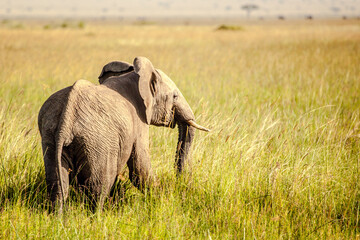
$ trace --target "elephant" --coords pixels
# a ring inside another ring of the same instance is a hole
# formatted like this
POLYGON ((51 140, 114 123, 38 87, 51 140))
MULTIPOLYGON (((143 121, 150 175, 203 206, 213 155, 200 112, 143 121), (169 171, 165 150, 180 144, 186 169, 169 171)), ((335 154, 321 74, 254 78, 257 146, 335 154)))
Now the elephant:
POLYGON ((60 90, 49 97, 40 109, 38 117, 38 125, 40 133, 44 159, 47 189, 53 209, 57 209, 62 213, 63 205, 68 196, 69 184, 74 183, 88 195, 91 202, 92 209, 101 208, 113 185, 127 164, 129 171, 129 178, 133 185, 142 191, 153 184, 154 178, 151 168, 149 149, 149 125, 160 126, 174 128, 178 124, 178 142, 176 151, 175 164, 178 174, 182 174, 188 153, 194 137, 195 129, 207 131, 210 130, 196 123, 193 112, 183 95, 172 80, 163 72, 159 69, 155 69, 149 59, 142 57, 136 57, 132 64, 118 61, 110 63, 104 66, 99 77, 100 86, 85 80, 78 80, 73 85, 60 90))

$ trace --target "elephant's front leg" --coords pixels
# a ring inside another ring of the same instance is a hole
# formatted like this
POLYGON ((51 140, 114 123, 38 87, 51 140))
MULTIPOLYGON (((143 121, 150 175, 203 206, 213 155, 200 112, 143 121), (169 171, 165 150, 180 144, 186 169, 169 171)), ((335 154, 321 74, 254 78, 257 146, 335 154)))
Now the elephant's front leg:
POLYGON ((128 159, 127 165, 129 169, 129 177, 134 186, 135 186, 142 191, 148 187, 150 187, 154 181, 153 172, 152 174, 151 166, 149 150, 149 145, 148 141, 140 141, 135 143, 132 153, 129 160, 128 159))

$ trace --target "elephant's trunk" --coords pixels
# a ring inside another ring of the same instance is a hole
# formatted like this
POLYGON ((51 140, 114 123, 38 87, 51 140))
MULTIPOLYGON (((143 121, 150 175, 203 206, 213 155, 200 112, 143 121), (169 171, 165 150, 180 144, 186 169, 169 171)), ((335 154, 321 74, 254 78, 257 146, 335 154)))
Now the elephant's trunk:
POLYGON ((178 122, 178 128, 179 134, 177 148, 176 153, 176 157, 175 162, 178 175, 180 172, 181 174, 184 169, 186 160, 194 137, 195 131, 194 127, 189 126, 187 123, 183 122, 178 122))
POLYGON ((195 117, 189 105, 183 96, 181 95, 175 105, 175 118, 178 125, 179 134, 177 147, 176 154, 176 158, 175 162, 177 169, 178 173, 181 173, 184 169, 187 158, 195 133, 195 128, 205 131, 210 131, 208 129, 199 125, 195 122, 195 117))

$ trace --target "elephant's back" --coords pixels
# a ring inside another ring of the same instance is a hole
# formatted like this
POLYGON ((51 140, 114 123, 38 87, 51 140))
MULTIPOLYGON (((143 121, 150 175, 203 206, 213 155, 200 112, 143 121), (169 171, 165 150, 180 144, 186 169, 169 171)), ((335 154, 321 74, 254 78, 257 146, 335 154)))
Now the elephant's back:
POLYGON ((91 134, 91 138, 101 137, 107 139, 126 138, 130 138, 131 132, 133 128, 133 120, 131 115, 131 109, 129 109, 129 105, 126 100, 119 96, 112 90, 99 85, 97 86, 88 87, 79 91, 77 103, 75 107, 76 111, 76 116, 74 124, 74 135, 80 135, 91 134))
POLYGON ((45 134, 49 134, 54 135, 57 129, 59 121, 61 115, 70 91, 71 90, 71 86, 70 86, 56 92, 49 97, 44 103, 40 109, 38 116, 38 124, 39 130, 41 135, 45 134))

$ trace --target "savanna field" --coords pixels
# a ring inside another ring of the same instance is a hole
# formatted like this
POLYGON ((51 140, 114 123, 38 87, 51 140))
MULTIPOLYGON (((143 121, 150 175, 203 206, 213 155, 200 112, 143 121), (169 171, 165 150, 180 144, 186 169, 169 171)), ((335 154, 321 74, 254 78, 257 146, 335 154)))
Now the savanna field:
POLYGON ((360 20, 322 21, 310 21, 240 23, 241 27, 225 27, 217 31, 218 25, 123 24, 94 22, 64 23, 2 21, 0 27, 0 239, 7 239, 360 239, 360 20), (67 210, 61 215, 49 213, 40 136, 37 125, 37 114, 44 101, 54 92, 72 84, 79 79, 86 79, 96 83, 103 65, 114 60, 123 60, 131 63, 136 56, 145 56, 174 80, 194 111, 198 123, 213 129, 210 133, 197 131, 191 151, 191 170, 177 179, 174 166, 177 137, 177 130, 150 126, 150 143, 152 167, 159 185, 142 195, 128 180, 117 183, 103 210, 93 214, 83 202, 84 196, 72 190, 67 205, 67 210))

